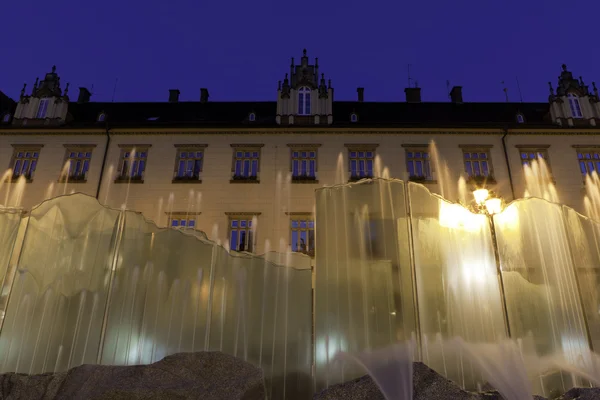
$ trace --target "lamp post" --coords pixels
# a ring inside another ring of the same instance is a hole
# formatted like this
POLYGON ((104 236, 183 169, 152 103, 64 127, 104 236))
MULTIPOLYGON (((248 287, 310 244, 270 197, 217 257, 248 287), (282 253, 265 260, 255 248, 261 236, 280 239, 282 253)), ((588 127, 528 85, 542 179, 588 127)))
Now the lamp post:
POLYGON ((500 213, 503 207, 503 202, 501 198, 493 196, 487 189, 476 189, 473 193, 476 205, 475 210, 478 213, 486 215, 488 220, 495 260, 498 279, 501 295, 501 301, 506 329, 507 335, 510 339, 511 333, 506 300, 505 291, 500 260, 497 238, 494 219, 494 215, 500 213))

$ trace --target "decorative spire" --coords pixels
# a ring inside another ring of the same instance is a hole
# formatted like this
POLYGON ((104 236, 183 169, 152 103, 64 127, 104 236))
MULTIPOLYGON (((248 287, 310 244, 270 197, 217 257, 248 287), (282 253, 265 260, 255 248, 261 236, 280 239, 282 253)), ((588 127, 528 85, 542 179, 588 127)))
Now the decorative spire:
POLYGON ((331 88, 331 79, 329 79, 328 82, 328 88, 331 88))
POLYGON ((52 68, 52 73, 55 74, 56 72, 56 65, 53 65, 52 68))
POLYGON ((315 60, 315 67, 318 68, 318 57, 316 57, 315 60))
POLYGON ((20 96, 21 98, 25 97, 25 92, 27 84, 25 82, 21 91, 20 96))
POLYGON ((598 97, 598 90, 596 86, 596 83, 594 82, 592 82, 593 90, 596 97, 598 97))
POLYGON ((582 76, 579 77, 579 82, 582 87, 584 86, 584 82, 582 76))
POLYGON ((552 96, 554 96, 554 90, 551 82, 548 82, 550 94, 552 96))
POLYGON ((565 72, 567 72, 567 66, 566 64, 562 64, 562 70, 565 72))
POLYGON ((306 57, 307 55, 307 49, 305 49, 307 48, 303 49, 303 57, 306 57))
POLYGON ((39 82, 39 78, 40 77, 36 78, 36 80, 34 84, 32 93, 36 91, 38 87, 39 82))
POLYGON ((68 94, 70 84, 69 81, 66 85, 64 93, 65 98, 68 94))
POLYGON ((278 90, 281 90, 282 82, 280 79, 278 82, 278 90))

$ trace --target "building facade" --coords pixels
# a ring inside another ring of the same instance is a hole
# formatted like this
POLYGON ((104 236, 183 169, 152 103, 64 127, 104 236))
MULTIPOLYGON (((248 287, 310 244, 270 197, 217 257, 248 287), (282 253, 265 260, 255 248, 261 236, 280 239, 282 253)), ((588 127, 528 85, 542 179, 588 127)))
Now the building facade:
POLYGON ((463 101, 462 87, 452 87, 448 102, 422 102, 419 87, 405 88, 405 102, 366 102, 364 88, 358 88, 356 101, 335 101, 332 84, 319 69, 318 59, 311 63, 305 50, 298 65, 293 59, 271 102, 210 102, 208 89, 201 88, 199 102, 179 102, 179 90, 170 89, 167 103, 104 103, 91 101, 91 92, 81 87, 76 101, 70 101, 68 83, 63 90, 55 67, 29 91, 24 87, 17 102, 3 101, 0 118, 0 167, 6 170, 0 190, 0 204, 12 202, 19 180, 26 181, 20 203, 26 210, 51 197, 76 191, 94 196, 103 204, 137 210, 158 224, 197 229, 235 249, 261 253, 270 250, 314 251, 314 191, 319 187, 372 177, 384 176, 414 180, 456 202, 456 193, 443 187, 455 187, 459 176, 466 177, 468 189, 484 186, 493 190, 508 202, 525 194, 524 165, 539 157, 546 159, 561 202, 584 213, 585 175, 600 169, 600 101, 595 83, 590 90, 581 78, 576 79, 564 64, 556 85, 550 84, 548 101, 537 103, 478 103, 463 101), (441 167, 429 146, 432 140, 447 169, 441 167))

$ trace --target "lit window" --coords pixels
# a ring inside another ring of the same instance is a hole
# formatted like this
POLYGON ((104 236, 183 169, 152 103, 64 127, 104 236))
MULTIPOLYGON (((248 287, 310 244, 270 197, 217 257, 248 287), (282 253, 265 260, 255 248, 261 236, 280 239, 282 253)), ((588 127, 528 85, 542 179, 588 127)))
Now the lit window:
POLYGON ((353 113, 352 115, 351 113, 351 122, 357 122, 357 115, 353 113))
POLYGON ((517 122, 520 123, 524 123, 525 121, 524 122, 524 117, 521 113, 517 114, 517 122))
POLYGON ((250 113, 249 116, 249 121, 253 122, 254 120, 255 122, 256 117, 254 113, 250 113))
POLYGON ((590 174, 594 171, 600 173, 600 150, 578 150, 577 155, 581 172, 583 176, 590 174))
POLYGON ((254 249, 254 241, 253 220, 257 215, 238 215, 238 216, 229 216, 229 237, 230 249, 236 251, 252 252, 254 249))
POLYGON ((521 161, 523 166, 527 165, 531 167, 531 162, 535 160, 539 161, 543 160, 545 164, 549 167, 549 158, 548 154, 547 149, 543 148, 519 148, 521 161))
POLYGON ((298 115, 311 115, 311 92, 310 88, 306 87, 302 87, 298 89, 298 115))
POLYGON ((292 180, 316 180, 317 160, 317 148, 309 149, 297 149, 293 148, 291 154, 292 180))
POLYGON ((36 116, 36 118, 41 119, 46 117, 47 110, 49 102, 49 98, 42 98, 40 100, 36 116))
POLYGON ((259 176, 260 154, 260 148, 248 148, 238 147, 234 148, 233 173, 233 181, 258 181, 259 176))
POLYGON ((147 158, 147 149, 132 149, 122 149, 118 180, 143 180, 147 158))
POLYGON ((491 168, 489 149, 463 149, 463 158, 465 167, 465 171, 468 177, 472 179, 483 178, 490 178, 493 176, 491 168))
POLYGON ((411 181, 423 181, 432 180, 432 174, 430 164, 430 154, 427 146, 420 146, 418 147, 406 148, 407 172, 411 181))
POLYGON ((575 118, 583 118, 583 117, 580 105, 579 99, 576 95, 572 94, 568 94, 568 100, 571 112, 572 117, 575 118))
POLYGON ((24 176, 28 180, 32 180, 37 166, 40 151, 41 147, 32 148, 28 147, 23 148, 15 147, 13 154, 13 160, 11 164, 11 167, 13 171, 12 179, 17 180, 20 176, 24 176))
POLYGON ((194 230, 196 226, 196 215, 190 215, 186 216, 185 214, 171 214, 169 218, 169 226, 173 228, 194 230))
POLYGON ((315 245, 315 232, 314 228, 315 226, 313 217, 309 215, 304 216, 294 216, 291 220, 291 250, 294 252, 300 252, 314 257, 315 245))
POLYGON ((3 117, 2 121, 5 123, 9 122, 11 116, 9 115, 11 114, 5 114, 3 117))
POLYGON ((200 180, 200 175, 202 171, 204 151, 197 148, 178 148, 177 151, 176 166, 174 180, 200 180))
POLYGON ((97 122, 104 122, 106 117, 107 116, 103 113, 100 113, 97 120, 99 121, 97 122))
POLYGON ((373 169, 374 163, 375 153, 374 149, 349 149, 349 164, 350 180, 356 180, 368 178, 373 178, 373 169))
POLYGON ((66 153, 66 162, 69 162, 68 178, 69 182, 78 181, 85 181, 87 178, 87 173, 88 173, 91 160, 92 150, 88 148, 67 148, 66 153))
POLYGON ((150 117, 146 119, 149 121, 156 121, 160 118, 158 117, 150 117))

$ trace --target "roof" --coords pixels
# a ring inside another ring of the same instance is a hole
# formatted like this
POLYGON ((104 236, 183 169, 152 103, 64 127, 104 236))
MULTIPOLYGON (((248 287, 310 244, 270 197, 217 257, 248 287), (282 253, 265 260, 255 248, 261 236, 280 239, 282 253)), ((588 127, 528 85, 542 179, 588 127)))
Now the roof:
MULTIPOLYGON (((418 103, 398 102, 333 101, 333 125, 294 125, 298 127, 324 129, 331 127, 369 127, 388 128, 417 127, 423 128, 432 127, 479 127, 486 128, 514 126, 526 126, 532 128, 553 128, 557 126, 550 120, 549 103, 482 103, 422 102, 418 103), (524 115, 525 124, 517 124, 517 113, 524 115), (354 112, 357 116, 356 122, 351 122, 351 116, 354 112)), ((273 101, 259 102, 209 102, 88 102, 84 103, 70 102, 66 124, 55 126, 44 126, 44 128, 74 128, 97 127, 107 124, 111 127, 195 127, 236 128, 251 127, 260 128, 277 128, 276 117, 277 103, 273 101), (98 117, 103 112, 106 116, 105 122, 99 122, 98 117), (249 121, 250 112, 255 114, 255 121, 249 121)), ((40 124, 31 124, 23 128, 40 129, 40 124)), ((3 125, 0 120, 0 128, 16 128, 8 124, 3 125)))

